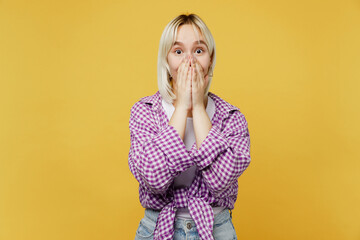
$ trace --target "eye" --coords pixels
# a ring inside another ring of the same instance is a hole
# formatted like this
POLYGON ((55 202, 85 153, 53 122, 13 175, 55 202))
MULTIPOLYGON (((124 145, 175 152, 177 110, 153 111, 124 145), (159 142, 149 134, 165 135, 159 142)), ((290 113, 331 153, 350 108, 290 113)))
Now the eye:
POLYGON ((201 54, 203 51, 204 50, 200 48, 196 50, 196 52, 197 54, 201 54))
POLYGON ((178 50, 175 50, 176 55, 177 54, 181 54, 182 51, 180 49, 176 49, 178 50))

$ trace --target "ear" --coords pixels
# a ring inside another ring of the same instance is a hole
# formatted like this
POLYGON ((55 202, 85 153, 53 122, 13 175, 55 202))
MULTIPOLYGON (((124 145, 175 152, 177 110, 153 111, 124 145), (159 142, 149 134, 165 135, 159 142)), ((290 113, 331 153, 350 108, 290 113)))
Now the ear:
POLYGON ((210 57, 210 65, 212 65, 214 55, 214 51, 210 57))

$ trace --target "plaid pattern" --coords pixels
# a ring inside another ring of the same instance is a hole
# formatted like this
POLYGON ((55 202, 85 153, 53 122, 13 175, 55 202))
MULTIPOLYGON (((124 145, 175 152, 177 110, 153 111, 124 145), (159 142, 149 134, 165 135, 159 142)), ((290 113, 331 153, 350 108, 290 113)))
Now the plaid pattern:
POLYGON ((222 206, 232 209, 237 198, 238 188, 237 178, 243 173, 250 163, 250 140, 247 122, 244 116, 238 108, 228 103, 213 93, 209 92, 209 96, 214 100, 216 111, 212 119, 212 128, 198 150, 195 142, 190 151, 188 151, 175 128, 169 125, 165 111, 162 107, 160 94, 158 90, 154 95, 148 96, 141 99, 132 106, 129 124, 131 143, 128 161, 130 170, 139 183, 139 196, 142 207, 161 210, 157 222, 154 234, 154 240, 172 239, 174 231, 174 225, 176 210, 178 208, 188 207, 191 216, 195 222, 201 239, 213 239, 212 233, 214 217, 212 206, 222 206), (173 179, 195 163, 197 167, 196 176, 190 187, 177 189, 173 187, 173 179))

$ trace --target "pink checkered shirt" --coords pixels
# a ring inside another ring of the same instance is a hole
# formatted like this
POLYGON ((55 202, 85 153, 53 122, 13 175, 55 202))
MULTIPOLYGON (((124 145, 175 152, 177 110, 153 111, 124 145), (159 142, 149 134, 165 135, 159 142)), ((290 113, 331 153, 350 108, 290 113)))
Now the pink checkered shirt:
POLYGON ((247 121, 238 108, 228 103, 210 91, 208 96, 214 100, 216 111, 211 121, 212 126, 207 136, 198 150, 195 142, 190 151, 187 150, 182 140, 173 126, 169 125, 167 117, 161 103, 162 99, 159 90, 153 95, 142 98, 132 106, 129 124, 131 141, 128 161, 131 172, 139 183, 139 196, 141 204, 144 208, 161 210, 156 225, 154 233, 154 240, 173 239, 176 209, 187 207, 196 225, 201 239, 206 240, 213 239, 212 233, 214 218, 212 206, 223 206, 233 210, 238 192, 238 178, 243 173, 250 163, 250 141, 247 121), (177 189, 173 188, 173 180, 184 171, 196 163, 197 169, 195 178, 190 187, 177 189))

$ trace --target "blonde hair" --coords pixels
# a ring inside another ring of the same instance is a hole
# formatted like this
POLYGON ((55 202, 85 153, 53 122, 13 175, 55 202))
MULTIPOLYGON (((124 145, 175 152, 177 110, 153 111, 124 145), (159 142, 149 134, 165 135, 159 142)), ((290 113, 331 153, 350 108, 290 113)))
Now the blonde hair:
POLYGON ((178 27, 182 25, 188 24, 192 25, 196 34, 198 34, 198 28, 200 31, 202 36, 203 36, 209 52, 210 53, 211 63, 209 70, 208 85, 205 92, 207 96, 212 78, 212 73, 214 69, 215 65, 216 56, 215 51, 215 42, 213 37, 210 31, 207 27, 205 23, 196 14, 192 14, 186 15, 183 14, 178 16, 169 22, 165 28, 162 34, 160 41, 158 55, 157 76, 158 74, 158 85, 159 91, 162 97, 166 102, 171 103, 176 97, 172 90, 171 82, 170 69, 167 60, 167 56, 171 48, 176 40, 178 27))

